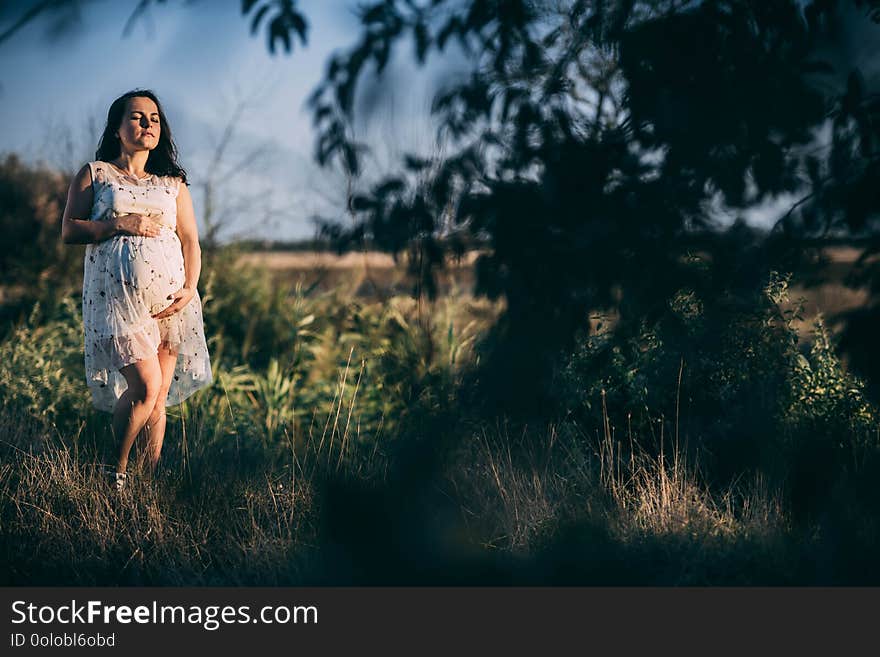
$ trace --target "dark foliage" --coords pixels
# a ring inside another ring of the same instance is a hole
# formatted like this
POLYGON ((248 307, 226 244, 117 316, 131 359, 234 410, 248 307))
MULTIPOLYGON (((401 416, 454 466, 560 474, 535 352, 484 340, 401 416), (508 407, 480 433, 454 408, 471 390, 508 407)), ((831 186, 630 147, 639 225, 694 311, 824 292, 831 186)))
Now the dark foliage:
MULTIPOLYGON (((801 153, 836 102, 838 125, 852 115, 865 135, 869 114, 859 108, 860 89, 855 73, 843 95, 815 82, 834 70, 819 55, 818 45, 840 6, 834 2, 815 2, 804 8, 790 0, 761 1, 731 0, 697 3, 572 1, 562 11, 519 0, 474 0, 470 2, 379 2, 362 8, 363 35, 354 49, 331 58, 326 77, 311 98, 318 138, 316 156, 322 164, 336 159, 356 176, 364 146, 347 139, 357 84, 371 65, 381 74, 396 41, 412 37, 418 62, 455 40, 476 62, 472 77, 436 98, 435 109, 457 150, 428 176, 421 175, 428 164, 408 157, 402 174, 353 199, 352 208, 362 223, 336 234, 356 241, 366 235, 389 249, 418 251, 423 289, 432 292, 431 277, 452 241, 442 239, 441 226, 486 242, 491 251, 478 262, 477 293, 505 297, 509 309, 486 345, 480 397, 509 410, 532 412, 545 403, 555 357, 571 350, 574 333, 585 325, 589 311, 618 309, 623 336, 642 323, 656 321, 669 299, 698 273, 681 267, 693 235, 716 231, 706 205, 719 199, 736 211, 812 184, 811 196, 826 198, 822 213, 805 201, 787 215, 778 232, 793 239, 809 233, 819 216, 828 221, 828 209, 841 209, 852 227, 867 214, 868 170, 852 178, 851 167, 871 168, 865 147, 846 172, 832 166, 844 156, 831 152, 828 174, 818 173, 818 159, 801 153)), ((779 241, 774 252, 790 259, 797 245, 792 239, 788 255, 779 241)))
POLYGON ((24 163, 15 155, 8 155, 0 164, 0 231, 4 237, 0 241, 0 284, 3 288, 4 299, 0 307, 0 335, 5 335, 11 323, 20 320, 30 312, 39 288, 48 291, 43 295, 43 302, 52 305, 66 295, 81 279, 82 248, 62 244, 60 240, 60 224, 67 192, 68 179, 64 174, 42 167, 33 167, 24 163))
POLYGON ((290 55, 293 45, 293 37, 298 36, 303 46, 307 43, 308 24, 304 16, 298 11, 294 0, 267 0, 263 2, 259 0, 242 0, 241 9, 243 14, 252 13, 251 24, 251 34, 256 34, 263 20, 271 9, 275 8, 275 13, 267 22, 267 42, 269 51, 274 55, 276 51, 276 41, 280 41, 286 53, 290 55))

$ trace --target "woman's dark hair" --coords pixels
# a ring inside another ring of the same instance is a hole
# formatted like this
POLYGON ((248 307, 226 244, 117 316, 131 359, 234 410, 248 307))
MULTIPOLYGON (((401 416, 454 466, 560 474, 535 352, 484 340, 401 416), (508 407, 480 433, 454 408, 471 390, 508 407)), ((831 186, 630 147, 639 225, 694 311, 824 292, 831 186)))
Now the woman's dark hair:
POLYGON ((130 98, 137 97, 145 97, 151 99, 157 106, 160 119, 160 134, 158 143, 155 148, 151 150, 144 170, 155 175, 180 177, 185 184, 187 180, 185 170, 179 165, 177 148, 173 140, 172 133, 161 104, 153 91, 146 89, 136 89, 126 93, 114 100, 109 109, 106 126, 99 142, 95 156, 95 160, 106 161, 112 161, 120 155, 121 151, 120 141, 116 133, 120 126, 130 98))

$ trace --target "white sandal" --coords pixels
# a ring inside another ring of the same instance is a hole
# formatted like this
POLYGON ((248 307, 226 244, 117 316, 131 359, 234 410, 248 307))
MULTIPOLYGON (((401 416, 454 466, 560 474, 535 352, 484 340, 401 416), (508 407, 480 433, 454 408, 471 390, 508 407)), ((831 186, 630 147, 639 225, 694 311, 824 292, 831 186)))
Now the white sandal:
POLYGON ((114 470, 106 470, 105 475, 110 478, 110 483, 113 487, 115 491, 120 492, 124 490, 125 488, 127 477, 127 473, 123 472, 117 472, 114 470))

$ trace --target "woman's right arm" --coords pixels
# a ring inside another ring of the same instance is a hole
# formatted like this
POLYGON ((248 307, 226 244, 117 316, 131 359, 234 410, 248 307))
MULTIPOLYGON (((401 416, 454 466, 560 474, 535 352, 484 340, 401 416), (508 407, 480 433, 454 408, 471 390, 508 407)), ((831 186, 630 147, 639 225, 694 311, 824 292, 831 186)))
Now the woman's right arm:
POLYGON ((135 235, 155 237, 161 234, 162 224, 151 217, 133 213, 116 216, 108 220, 93 221, 88 218, 91 213, 93 198, 91 175, 89 167, 86 163, 76 175, 69 188, 67 201, 62 219, 61 237, 63 242, 69 244, 95 243, 104 241, 118 235, 135 235))
POLYGON ((61 235, 63 243, 70 244, 97 243, 108 239, 120 232, 116 220, 102 221, 91 221, 89 217, 91 213, 93 194, 90 169, 86 163, 76 175, 70 185, 65 208, 62 219, 61 235))

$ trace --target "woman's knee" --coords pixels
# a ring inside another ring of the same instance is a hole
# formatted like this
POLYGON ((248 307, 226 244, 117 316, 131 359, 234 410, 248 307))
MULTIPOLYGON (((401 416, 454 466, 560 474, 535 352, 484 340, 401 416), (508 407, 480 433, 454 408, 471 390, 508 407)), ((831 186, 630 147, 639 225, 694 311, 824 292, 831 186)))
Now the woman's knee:
POLYGON ((142 381, 139 388, 133 393, 137 401, 151 407, 155 406, 160 396, 161 386, 161 380, 146 379, 142 381))
POLYGON ((153 407, 159 398, 163 385, 161 373, 158 362, 152 363, 148 361, 139 361, 121 370, 126 377, 131 401, 142 403, 153 407))
POLYGON ((154 415, 164 411, 169 391, 169 387, 164 385, 159 388, 159 392, 154 403, 153 409, 154 415))

